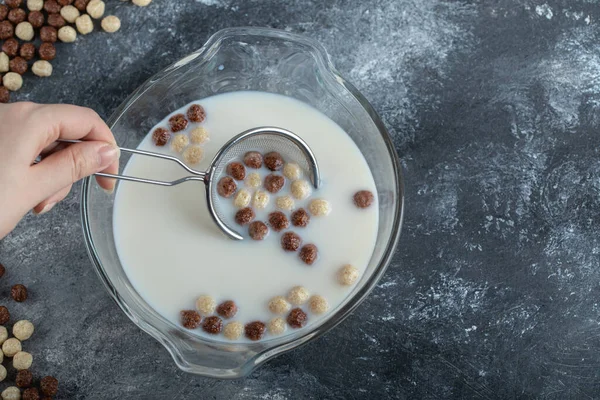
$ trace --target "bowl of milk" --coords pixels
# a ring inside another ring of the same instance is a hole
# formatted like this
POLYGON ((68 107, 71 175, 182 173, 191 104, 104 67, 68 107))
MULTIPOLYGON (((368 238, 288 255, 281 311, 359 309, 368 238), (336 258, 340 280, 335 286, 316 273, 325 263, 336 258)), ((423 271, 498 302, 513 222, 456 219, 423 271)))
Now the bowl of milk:
MULTIPOLYGON (((126 315, 143 330, 164 345, 179 368, 190 373, 219 378, 245 377, 263 362, 314 339, 336 326, 364 300, 388 267, 397 245, 403 216, 403 186, 398 157, 384 125, 366 99, 335 70, 326 51, 319 44, 306 37, 278 30, 261 28, 233 28, 219 31, 200 49, 155 75, 135 92, 117 109, 108 122, 120 145, 181 157, 172 147, 156 148, 151 133, 158 127, 168 126, 169 117, 184 112, 192 104, 200 104, 207 113, 202 125, 211 139, 202 144, 203 160, 193 168, 203 171, 222 145, 238 133, 261 126, 277 126, 296 133, 309 145, 318 160, 322 182, 311 198, 325 199, 332 209, 327 216, 312 216, 307 227, 295 230, 306 243, 315 243, 320 254, 314 265, 308 265, 279 246, 280 235, 272 230, 264 240, 234 241, 224 236, 209 218, 203 184, 194 181, 170 188, 119 181, 114 195, 105 193, 91 178, 83 181, 82 218, 88 252, 104 286, 126 315), (324 313, 311 313, 304 304, 308 317, 303 328, 289 327, 275 335, 267 331, 260 340, 251 340, 243 335, 235 339, 181 326, 180 311, 194 309, 198 296, 211 296, 217 303, 233 299, 239 309, 233 318, 222 323, 261 321, 266 324, 275 317, 268 305, 273 298, 287 295, 295 286, 326 299, 329 309, 324 313), (373 205, 361 210, 352 201, 353 194, 363 189, 372 192, 375 198, 373 205), (339 284, 339 269, 350 264, 358 271, 358 279, 351 285, 339 284)), ((186 175, 179 166, 153 159, 123 154, 120 167, 125 175, 172 181, 186 175)), ((310 199, 296 199, 293 208, 309 208, 310 199)), ((267 209, 256 211, 256 219, 268 221, 267 209)), ((179 134, 187 134, 197 126, 192 124, 179 134)), ((271 195, 273 207, 278 195, 271 195)))

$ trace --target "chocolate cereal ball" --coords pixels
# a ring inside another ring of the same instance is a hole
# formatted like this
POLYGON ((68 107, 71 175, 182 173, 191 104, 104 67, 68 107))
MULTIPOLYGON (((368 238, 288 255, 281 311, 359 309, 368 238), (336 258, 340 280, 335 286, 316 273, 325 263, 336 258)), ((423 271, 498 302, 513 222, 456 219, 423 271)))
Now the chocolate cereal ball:
POLYGON ((263 163, 263 158, 261 154, 258 152, 253 151, 245 153, 244 160, 243 160, 245 165, 250 168, 257 169, 261 168, 263 163))
POLYGON ((187 114, 188 119, 193 122, 200 123, 204 121, 206 117, 206 113, 203 107, 197 104, 194 104, 188 109, 187 114))
POLYGON ((14 57, 17 56, 19 48, 19 43, 16 39, 12 38, 5 40, 4 44, 2 46, 2 51, 7 55, 10 57, 14 57))
POLYGON ((302 208, 300 208, 292 213, 291 216, 291 221, 293 226, 300 227, 306 227, 310 221, 310 217, 308 213, 302 208))
POLYGON ((26 60, 20 57, 14 57, 10 62, 10 71, 14 72, 20 75, 22 75, 26 73, 28 69, 28 64, 26 60))
POLYGON ((46 0, 44 3, 44 10, 49 14, 56 14, 60 12, 61 8, 57 1, 53 0, 46 0))
POLYGON ((45 23, 45 19, 43 13, 39 11, 31 11, 28 16, 28 20, 33 27, 37 29, 41 28, 44 24, 45 23))
POLYGON ((217 185, 217 191, 220 196, 227 198, 231 197, 235 192, 237 188, 237 184, 235 182, 231 177, 227 176, 220 179, 217 185))
POLYGON ((245 207, 236 212, 235 217, 235 221, 240 225, 246 225, 253 221, 255 217, 255 213, 252 208, 248 207, 245 207))
POLYGON ((298 250, 302 244, 302 240, 300 236, 293 232, 287 232, 282 235, 281 240, 281 245, 284 250, 290 252, 294 252, 298 250))
POLYGON ((264 184, 265 189, 271 193, 278 193, 283 187, 285 183, 285 179, 284 177, 280 175, 270 174, 265 177, 264 184))
POLYGON ((10 38, 14 35, 14 28, 12 23, 8 21, 3 21, 1 22, 0 23, 0 40, 6 40, 10 38))
POLYGON ((188 122, 184 115, 182 114, 176 114, 169 119, 169 124, 171 128, 172 132, 178 132, 183 130, 187 128, 188 122))
POLYGON ((277 211, 269 214, 268 219, 269 224, 275 232, 279 232, 289 227, 289 220, 283 212, 277 211))
POLYGON ((74 0, 57 0, 57 1, 60 5, 64 7, 72 4, 74 0))
POLYGON ((23 391, 22 395, 21 400, 39 400, 40 398, 39 392, 37 388, 31 387, 33 388, 28 388, 23 391))
POLYGON ((254 321, 245 325, 245 336, 252 341, 256 341, 260 340, 263 336, 265 332, 266 328, 264 323, 260 321, 254 321))
POLYGON ((24 10, 20 8, 15 8, 10 10, 7 17, 9 21, 16 25, 24 21, 26 21, 25 20, 27 16, 25 10, 24 10))
POLYGON ((236 322, 231 322, 225 325, 224 330, 223 328, 223 333, 226 338, 230 340, 235 340, 239 339, 242 335, 244 331, 244 326, 242 323, 235 321, 236 322))
POLYGON ((171 135, 166 129, 158 127, 153 133, 152 138, 152 139, 155 145, 161 147, 166 145, 169 140, 171 135))
POLYGON ((40 386, 42 393, 48 396, 54 396, 57 394, 58 390, 58 385, 59 383, 57 379, 51 376, 46 376, 41 380, 40 385, 40 386))
POLYGON ((359 208, 367 208, 372 205, 372 204, 374 200, 374 196, 372 192, 367 190, 363 190, 355 193, 353 197, 354 204, 359 208))
POLYGON ((5 306, 0 306, 0 325, 3 325, 7 323, 10 319, 10 314, 8 310, 5 306))
POLYGON ((210 334, 217 334, 221 332, 223 326, 222 319, 218 317, 214 316, 206 317, 202 325, 202 329, 206 332, 210 334))
POLYGON ((301 305, 307 302, 310 295, 309 291, 305 288, 301 286, 294 286, 289 292, 287 298, 290 303, 294 305, 301 305))
POLYGON ((287 321, 291 328, 302 328, 306 323, 307 319, 307 315, 303 310, 299 308, 294 308, 296 309, 292 309, 287 318, 287 321))
POLYGON ((268 327, 268 331, 273 335, 279 335, 285 332, 286 328, 286 322, 283 318, 279 317, 276 317, 269 322, 268 327))
POLYGON ((33 381, 33 377, 32 373, 28 370, 22 370, 17 372, 16 379, 16 385, 21 388, 26 388, 31 386, 33 381))
POLYGON ((312 313, 319 315, 324 313, 329 310, 329 305, 326 299, 322 296, 318 295, 313 295, 309 300, 309 307, 312 313))
POLYGON ((290 309, 291 307, 288 301, 282 296, 276 296, 269 301, 268 306, 269 309, 272 313, 277 314, 283 314, 287 313, 290 309))
POLYGON ((236 180, 240 181, 245 179, 246 172, 243 164, 239 162, 231 162, 231 163, 227 165, 226 172, 227 174, 231 176, 236 180))
POLYGON ((199 327, 201 322, 201 317, 199 313, 194 310, 184 310, 180 312, 181 321, 182 325, 187 329, 195 329, 199 327))
POLYGON ((359 269, 349 264, 348 264, 339 269, 337 274, 337 278, 339 283, 346 286, 349 286, 355 283, 359 276, 359 269))
POLYGON ((25 60, 29 61, 33 59, 35 57, 36 51, 35 45, 31 43, 26 43, 21 46, 20 51, 20 56, 25 60))
POLYGON ((2 86, 0 86, 0 103, 8 103, 10 100, 10 92, 6 87, 2 86))
POLYGON ((5 3, 8 7, 12 8, 16 8, 21 6, 22 4, 22 0, 5 0, 5 3))
POLYGON ((11 295, 14 300, 18 302, 22 302, 26 300, 28 296, 27 288, 23 285, 21 284, 15 284, 11 289, 11 295))
POLYGON ((269 231, 269 230, 266 224, 260 221, 253 221, 249 226, 249 235, 251 239, 256 240, 262 240, 268 235, 269 231))
POLYGON ((4 5, 5 4, 0 4, 0 21, 4 21, 7 17, 9 10, 8 6, 4 5))
POLYGON ((74 2, 74 6, 81 12, 85 12, 88 4, 89 0, 75 0, 74 2))
POLYGON ((4 265, 1 262, 0 264, 0 278, 6 273, 6 269, 4 265))
POLYGON ((316 245, 312 244, 307 244, 301 248, 299 253, 299 257, 305 264, 309 265, 313 265, 316 260, 317 260, 318 256, 318 250, 316 245))
POLYGON ((232 318, 237 313, 238 309, 238 308, 235 302, 231 300, 228 300, 218 305, 216 309, 217 313, 218 314, 222 317, 226 319, 232 318))
POLYGON ((53 43, 47 42, 43 42, 40 46, 38 51, 40 59, 47 61, 49 61, 53 60, 56 56, 56 49, 53 43))
POLYGON ((280 153, 276 152, 270 152, 266 154, 265 153, 264 160, 265 165, 269 170, 273 171, 277 171, 281 169, 282 169, 284 162, 282 157, 280 153))

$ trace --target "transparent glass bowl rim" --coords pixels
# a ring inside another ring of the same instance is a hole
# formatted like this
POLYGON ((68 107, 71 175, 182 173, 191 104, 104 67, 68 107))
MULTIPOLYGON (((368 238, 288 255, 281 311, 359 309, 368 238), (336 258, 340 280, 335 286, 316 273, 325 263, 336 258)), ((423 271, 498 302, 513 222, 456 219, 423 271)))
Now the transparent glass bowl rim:
MULTIPOLYGON (((347 303, 323 323, 299 336, 293 336, 289 339, 260 352, 251 360, 247 360, 245 368, 241 368, 241 373, 233 378, 247 375, 263 363, 276 356, 296 348, 318 337, 337 326, 359 306, 374 288, 389 266, 398 244, 402 226, 404 210, 404 182, 400 161, 389 133, 377 113, 362 94, 342 77, 335 68, 327 51, 319 42, 302 35, 271 28, 241 27, 222 29, 211 36, 201 48, 154 75, 131 94, 112 114, 107 123, 112 129, 127 109, 141 97, 161 77, 199 58, 202 62, 209 60, 224 40, 234 37, 261 37, 284 40, 303 45, 313 54, 320 73, 327 76, 346 88, 367 112, 376 126, 386 146, 394 171, 396 187, 397 208, 394 213, 392 230, 379 264, 369 278, 347 303)), ((169 336, 145 321, 137 315, 136 311, 129 307, 109 279, 98 254, 91 232, 88 208, 88 194, 94 179, 90 177, 83 180, 81 203, 81 219, 87 252, 98 275, 111 297, 134 324, 157 340, 168 350, 178 367, 182 370, 211 377, 225 378, 222 375, 200 372, 182 362, 176 353, 176 346, 171 344, 169 336)))

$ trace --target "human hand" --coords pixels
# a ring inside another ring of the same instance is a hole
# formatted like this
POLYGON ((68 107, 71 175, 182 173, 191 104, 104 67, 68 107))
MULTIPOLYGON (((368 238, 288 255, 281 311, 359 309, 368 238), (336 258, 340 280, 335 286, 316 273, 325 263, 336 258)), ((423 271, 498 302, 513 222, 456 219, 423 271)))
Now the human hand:
MULTIPOLYGON (((67 196, 73 183, 96 172, 117 173, 120 153, 110 129, 94 111, 86 108, 67 105, 40 105, 32 103, 16 103, 7 105, 0 104, 0 239, 6 236, 31 208, 37 214, 46 213, 67 196), (57 139, 85 140, 83 142, 66 146, 55 143, 57 139), (41 154, 43 158, 40 163, 33 165, 34 160, 41 154)), ((98 184, 107 191, 114 190, 115 180, 97 177, 98 184)))

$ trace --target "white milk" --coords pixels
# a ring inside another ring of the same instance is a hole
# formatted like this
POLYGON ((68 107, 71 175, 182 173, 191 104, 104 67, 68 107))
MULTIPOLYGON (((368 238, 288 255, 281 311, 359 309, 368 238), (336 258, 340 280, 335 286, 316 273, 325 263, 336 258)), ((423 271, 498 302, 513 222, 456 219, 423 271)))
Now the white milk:
MULTIPOLYGON (((342 265, 351 264, 364 271, 374 250, 378 225, 377 201, 369 209, 358 209, 353 203, 353 194, 359 190, 376 190, 371 171, 355 143, 338 125, 317 110, 297 100, 279 95, 259 92, 236 92, 211 97, 195 102, 205 107, 207 118, 202 124, 210 133, 211 140, 203 146, 206 156, 196 169, 205 170, 218 149, 231 137, 248 129, 267 125, 285 128, 301 136, 312 149, 318 161, 322 177, 322 187, 311 197, 328 199, 333 211, 326 217, 312 217, 307 228, 289 228, 301 236, 305 243, 315 243, 319 250, 319 260, 311 266, 304 265, 296 253, 285 253, 280 245, 280 234, 272 231, 265 241, 233 241, 225 237, 214 224, 207 211, 203 183, 190 182, 170 188, 126 182, 119 183, 114 206, 114 234, 119 257, 129 279, 139 294, 161 315, 180 326, 180 310, 195 308, 195 301, 199 295, 211 295, 219 303, 226 300, 234 300, 240 309, 233 319, 245 323, 257 320, 267 323, 273 316, 266 305, 273 296, 284 295, 294 286, 304 286, 313 294, 323 295, 330 303, 330 311, 322 317, 311 314, 307 305, 301 306, 308 315, 306 329, 321 318, 325 318, 343 303, 352 288, 341 286, 336 279, 336 273, 342 265)), ((174 180, 190 174, 172 162, 134 156, 125 168, 124 174, 164 180, 174 180)), ((140 143, 140 149, 176 155, 168 146, 158 148, 151 142, 151 133, 140 143)), ((200 328, 192 332, 218 340, 227 340, 221 335, 207 335, 200 328)), ((187 110, 187 106, 170 114, 159 126, 168 127, 167 121, 170 116, 187 110)), ((297 201, 295 207, 307 207, 307 201, 297 201)), ((270 209, 274 209, 276 195, 271 195, 270 209)), ((187 132, 199 125, 190 122, 187 132)), ((298 332, 288 327, 285 334, 298 332)), ((263 213, 256 216, 265 222, 263 213)))

